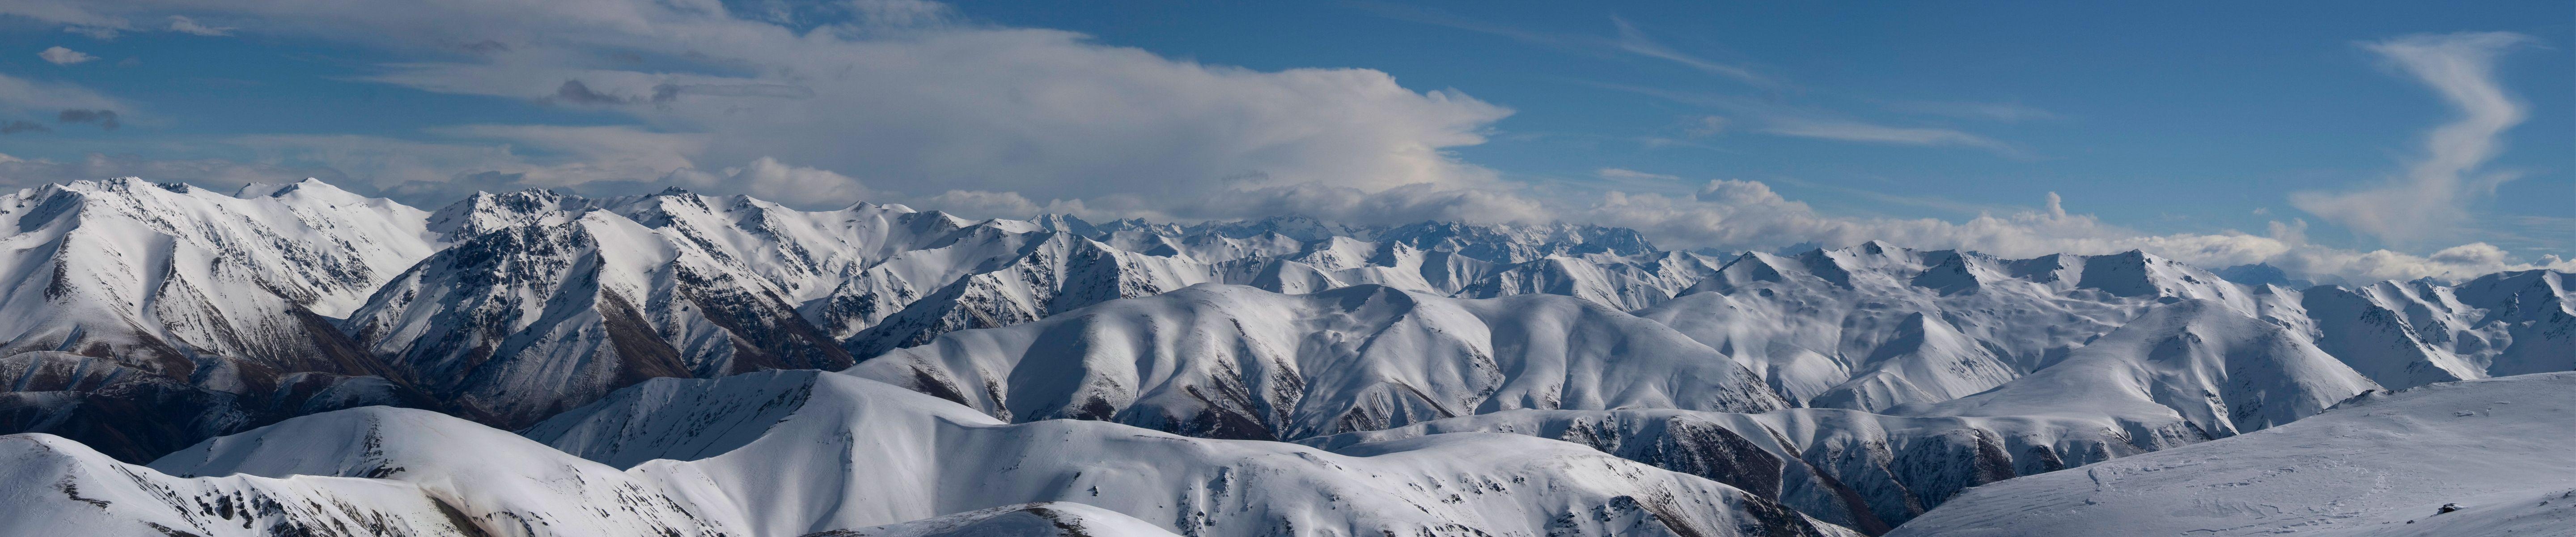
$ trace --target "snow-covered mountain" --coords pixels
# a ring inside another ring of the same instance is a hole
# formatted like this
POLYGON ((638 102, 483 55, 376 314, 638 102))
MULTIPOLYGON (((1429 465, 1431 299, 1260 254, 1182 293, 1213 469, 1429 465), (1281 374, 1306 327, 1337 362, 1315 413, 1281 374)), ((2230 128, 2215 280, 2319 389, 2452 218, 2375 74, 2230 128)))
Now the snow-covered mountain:
POLYGON ((2309 419, 2231 438, 1977 487, 1898 529, 1891 536, 2013 536, 2036 535, 2157 536, 2182 535, 2444 536, 2563 535, 2576 526, 2576 431, 2568 418, 2576 412, 2576 373, 2558 372, 2435 384, 2356 397, 2309 419))
POLYGON ((45 483, 0 494, 0 531, 12 534, 116 535, 742 535, 983 535, 963 530, 1132 530, 1180 535, 1539 535, 1840 536, 1856 534, 1713 481, 1621 460, 1581 446, 1515 435, 1455 435, 1357 445, 1334 451, 1274 442, 1195 439, 1102 422, 1066 420, 1012 426, 946 401, 857 377, 813 371, 771 371, 710 380, 657 379, 545 422, 521 437, 429 411, 370 407, 307 416, 198 444, 143 467, 115 462, 76 443, 40 433, 0 436, 0 474, 13 483, 45 483))
POLYGON ((2217 302, 2192 299, 2159 306, 2051 366, 1983 393, 1935 403, 1916 403, 1888 409, 1889 414, 1927 416, 2057 416, 2104 420, 2107 427, 2166 444, 2221 438, 2286 423, 2312 415, 2344 399, 2379 386, 2285 328, 2235 313, 2217 302))
POLYGON ((1145 296, 1205 282, 1239 283, 1301 293, 1374 282, 1437 295, 1566 294, 1625 309, 1665 299, 1717 266, 1708 258, 1654 251, 1631 231, 1593 226, 1479 226, 1431 223, 1392 227, 1345 227, 1295 219, 1176 226, 1127 221, 1098 226, 1069 217, 975 221, 893 205, 859 204, 836 211, 802 211, 742 196, 703 196, 675 190, 652 195, 593 199, 538 190, 477 194, 431 213, 354 195, 318 181, 246 187, 232 194, 128 179, 47 186, 0 197, 0 239, 18 244, 0 263, 18 285, 0 298, 0 356, 59 350, 105 359, 207 396, 195 409, 227 409, 215 416, 142 411, 170 399, 129 389, 12 398, 44 401, 0 420, 11 431, 106 431, 144 422, 177 423, 111 450, 127 460, 304 412, 306 394, 391 390, 370 402, 424 406, 502 425, 523 425, 647 377, 716 375, 769 368, 836 368, 955 330, 1007 326, 1109 300, 1145 296))
MULTIPOLYGON (((675 376, 714 376, 765 369, 842 368, 854 363, 838 344, 797 315, 782 273, 801 272, 773 267, 767 275, 746 261, 748 247, 720 248, 699 228, 681 224, 670 205, 706 210, 705 198, 675 194, 636 201, 655 228, 612 210, 587 210, 575 215, 546 215, 527 224, 501 227, 462 239, 388 282, 346 322, 351 333, 368 351, 394 362, 435 392, 462 405, 466 411, 498 424, 523 425, 648 378, 675 376)), ((543 193, 524 192, 490 199, 505 207, 510 197, 543 201, 543 193)), ((549 202, 514 205, 548 207, 549 202)))
POLYGON ((2216 302, 2188 299, 2160 305, 2045 368, 1978 394, 1939 402, 1898 405, 1875 414, 1833 409, 1793 409, 1753 415, 1673 410, 1516 411, 1431 421, 1408 427, 1306 440, 1324 446, 1461 431, 1510 432, 1578 442, 1633 460, 1711 478, 1775 498, 1820 519, 1876 533, 1906 521, 1971 486, 2221 438, 2302 418, 2377 386, 2284 328, 2241 315, 2216 302))
POLYGON ((782 535, 921 519, 947 513, 1034 502, 1077 502, 1124 514, 1183 535, 1512 535, 1833 535, 1839 528, 1820 527, 1790 510, 1714 482, 1625 461, 1580 446, 1508 435, 1458 435, 1329 451, 1275 442, 1197 439, 1095 421, 1059 420, 1011 425, 950 402, 868 380, 821 372, 769 372, 710 380, 659 379, 538 425, 526 434, 584 458, 631 466, 630 474, 659 481, 714 517, 753 521, 752 535, 782 535))
POLYGON ((552 525, 595 533, 919 535, 1012 529, 1069 535, 1153 526, 1180 536, 1265 533, 1277 527, 1525 532, 1727 534, 1882 533, 1987 484, 2295 425, 2359 392, 2576 370, 2576 291, 2567 272, 2511 271, 2454 283, 2419 281, 2293 288, 2280 276, 2248 284, 2143 252, 2016 259, 1882 244, 1725 257, 1657 250, 1633 230, 1569 224, 1356 226, 1299 218, 1181 224, 1069 217, 975 220, 888 204, 809 212, 747 197, 685 192, 594 199, 539 190, 478 194, 430 213, 312 182, 248 186, 233 193, 123 179, 47 186, 0 196, 1 269, 14 278, 0 300, 0 433, 52 433, 9 440, 29 462, 3 470, 113 493, 0 496, 0 514, 55 513, 78 525, 132 502, 132 519, 199 534, 397 525, 510 535, 552 525), (839 456, 891 461, 915 474, 825 473, 775 493, 782 463, 841 469, 839 456), (1103 479, 1070 457, 1125 461, 1116 502, 1062 488, 1103 479), (485 476, 421 438, 470 439, 507 463, 485 476), (986 454, 1040 466, 998 466, 926 455, 986 454), (530 431, 574 456, 495 431, 543 423, 530 431), (576 508, 614 504, 642 511, 611 521, 576 508), (188 447, 198 462, 131 466, 188 447), (1314 447, 1217 439, 1299 440, 1314 447), (188 477, 239 472, 280 478, 188 477))
POLYGON ((1426 420, 1511 409, 1598 409, 1632 407, 1757 412, 1783 406, 1750 372, 1711 349, 1656 323, 1571 297, 1532 294, 1496 299, 1451 299, 1374 284, 1301 295, 1285 295, 1242 286, 1202 285, 1155 296, 1113 301, 1034 322, 1002 328, 951 332, 919 347, 901 349, 862 363, 848 372, 938 395, 1006 420, 1099 419, 1204 437, 1286 439, 1399 426, 1426 420))
POLYGON ((1661 321, 1750 366, 1784 397, 1811 406, 1877 410, 1907 403, 1941 401, 1989 389, 2050 364, 2160 303, 2181 299, 2209 300, 2250 316, 2258 313, 2259 295, 2199 269, 2139 252, 2101 256, 2054 255, 2022 260, 2001 259, 1971 252, 1911 250, 1876 242, 1838 250, 1816 250, 1793 256, 1747 253, 1674 299, 1639 311, 1640 316, 1661 321))
POLYGON ((252 185, 231 196, 181 184, 153 184, 130 178, 51 185, 0 196, 0 270, 8 283, 0 299, 0 352, 65 351, 117 360, 125 366, 220 389, 268 391, 284 373, 312 371, 348 375, 380 375, 389 372, 370 355, 358 351, 328 320, 356 308, 376 287, 439 246, 419 211, 387 200, 360 197, 316 181, 279 185, 252 185))
POLYGON ((2314 321, 2317 345, 2389 388, 2404 388, 2436 382, 2544 372, 2576 370, 2576 291, 2568 273, 2534 270, 2493 274, 2448 286, 2429 281, 2383 282, 2358 288, 2318 287, 2307 291, 2301 304, 2314 321))

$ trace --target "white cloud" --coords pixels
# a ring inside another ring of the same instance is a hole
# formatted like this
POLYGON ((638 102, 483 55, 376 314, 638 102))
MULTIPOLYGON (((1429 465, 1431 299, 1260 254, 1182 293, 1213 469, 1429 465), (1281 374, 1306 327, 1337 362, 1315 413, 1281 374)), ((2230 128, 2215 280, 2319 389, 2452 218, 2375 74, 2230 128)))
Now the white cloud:
POLYGON ((53 46, 38 53, 39 58, 57 65, 72 65, 97 59, 97 57, 59 46, 53 46))
POLYGON ((2470 243, 2422 256, 2386 250, 2356 251, 2311 244, 2304 239, 2304 222, 2274 223, 2265 235, 2231 232, 2212 234, 2150 234, 2104 223, 2092 215, 2069 213, 2058 196, 2049 195, 2045 208, 2005 215, 1983 215, 1961 222, 1930 219, 1856 218, 1823 215, 1802 202, 1786 199, 1759 181, 1718 180, 1707 183, 1695 196, 1683 197, 1612 192, 1596 205, 1562 211, 1567 219, 1637 228, 1662 245, 1767 250, 1806 244, 1845 246, 1876 239, 1922 249, 1966 249, 2013 257, 2029 257, 2053 253, 2104 254, 2137 249, 2210 268, 2266 262, 2296 275, 2329 281, 2367 281, 2416 278, 2459 279, 2498 271, 2543 268, 2576 271, 2576 261, 2545 255, 2532 262, 2518 261, 2503 249, 2484 243, 2470 243))
POLYGON ((168 29, 172 31, 202 36, 226 36, 235 28, 225 27, 215 27, 202 24, 186 16, 173 15, 169 17, 170 22, 168 29))
POLYGON ((244 31, 291 32, 402 50, 438 51, 441 59, 468 43, 500 43, 480 60, 391 63, 367 80, 433 91, 549 102, 623 113, 657 131, 705 135, 706 144, 681 155, 696 162, 747 162, 763 157, 849 174, 916 196, 951 190, 1014 191, 1035 199, 1115 197, 1185 200, 1167 212, 1185 213, 1191 200, 1240 189, 1309 184, 1374 192, 1411 184, 1467 186, 1494 182, 1492 171, 1458 161, 1443 150, 1482 143, 1491 125, 1512 111, 1450 90, 1412 91, 1384 72, 1365 69, 1252 70, 1166 58, 1143 50, 1098 44, 1077 33, 957 23, 943 6, 915 1, 858 4, 855 22, 795 28, 769 22, 802 18, 801 13, 733 12, 718 3, 625 1, 432 3, 426 2, 241 3, 180 1, 172 9, 243 21, 244 31), (650 58, 650 71, 603 59, 621 53, 650 58))
POLYGON ((2480 172, 2480 167, 2503 150, 2503 132, 2527 119, 2526 107, 2503 90, 2494 78, 2493 65, 2498 54, 2534 38, 2505 31, 2432 35, 2415 35, 2363 45, 2430 87, 2461 112, 2462 118, 2434 129, 2425 135, 2425 155, 2402 175, 2375 186, 2342 192, 2298 192, 2291 196, 2292 205, 2324 219, 2395 244, 2414 245, 2456 234, 2468 218, 2467 204, 2515 176, 2509 172, 2480 172))
POLYGON ((771 157, 761 157, 744 166, 726 168, 715 173, 684 169, 673 172, 665 181, 696 189, 744 193, 760 198, 811 206, 821 204, 844 206, 871 198, 872 191, 859 181, 832 171, 784 164, 771 157))
POLYGON ((1610 20, 1616 33, 1615 37, 1533 31, 1479 20, 1433 9, 1391 4, 1363 3, 1354 6, 1384 17, 1492 35, 1569 52, 1606 57, 1623 54, 1667 61, 1697 70, 1730 78, 1758 87, 1781 87, 1782 83, 1745 67, 1710 60, 1679 51, 1654 40, 1623 17, 1612 16, 1610 20))

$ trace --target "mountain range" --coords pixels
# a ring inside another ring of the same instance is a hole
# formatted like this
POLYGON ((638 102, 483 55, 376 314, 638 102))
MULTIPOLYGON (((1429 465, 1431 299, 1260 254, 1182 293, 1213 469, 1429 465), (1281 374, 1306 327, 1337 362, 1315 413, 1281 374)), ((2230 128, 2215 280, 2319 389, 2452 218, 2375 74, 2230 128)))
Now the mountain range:
POLYGON ((2173 453, 2282 442, 2312 421, 2431 399, 2403 394, 2523 390, 2576 367, 2576 291, 2563 271, 2503 272, 2470 279, 2289 287, 2278 277, 2245 283, 2143 252, 2015 258, 1869 242, 1845 248, 1725 256, 1661 250, 1633 230, 1574 224, 1352 226, 1300 218, 1189 224, 1045 217, 976 220, 889 204, 810 212, 752 198, 684 192, 595 199, 539 190, 478 194, 429 212, 312 181, 217 191, 129 178, 51 185, 0 196, 0 269, 16 277, 0 297, 0 442, 10 483, 53 483, 1 497, 2 529, 106 534, 743 535, 1129 534, 1222 535, 1871 535, 2006 521, 1986 492, 2173 453))

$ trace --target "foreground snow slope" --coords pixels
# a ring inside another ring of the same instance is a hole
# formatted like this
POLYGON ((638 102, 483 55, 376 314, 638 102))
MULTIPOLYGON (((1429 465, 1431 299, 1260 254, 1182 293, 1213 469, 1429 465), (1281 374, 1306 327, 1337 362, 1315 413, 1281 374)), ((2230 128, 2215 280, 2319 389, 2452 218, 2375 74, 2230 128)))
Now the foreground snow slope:
POLYGON ((541 424, 526 434, 591 460, 636 464, 629 473, 656 483, 713 518, 742 521, 753 535, 788 535, 901 522, 978 509, 1048 501, 1088 504, 1162 526, 1181 535, 1757 535, 1840 535, 1848 531, 1812 522, 1774 503, 1712 481, 1625 461, 1582 446, 1515 435, 1450 435, 1352 446, 1336 452, 1283 443, 1195 439, 1096 421, 1058 420, 1012 425, 946 401, 866 379, 813 371, 778 371, 707 380, 657 379, 541 424))
POLYGON ((0 487, 0 535, 154 537, 189 535, 211 537, 291 535, 336 536, 380 535, 463 536, 485 535, 416 487, 385 480, 303 476, 281 479, 244 475, 195 478, 173 477, 143 466, 120 463, 75 442, 44 434, 0 435, 0 482, 10 486, 0 487))
POLYGON ((951 332, 924 346, 902 349, 864 362, 847 372, 942 396, 1005 420, 1099 419, 1205 437, 1275 439, 1377 429, 1446 417, 1520 408, 1670 408, 1758 412, 1782 406, 1748 371, 1709 348, 1659 324, 1567 296, 1529 295, 1483 300, 1440 298, 1371 284, 1302 295, 1282 295, 1244 286, 1201 285, 1161 295, 1108 302, 1044 320, 1005 328, 951 332))
POLYGON ((2576 436, 2576 373, 2560 372, 2436 384, 2397 392, 2373 392, 2302 421, 2226 439, 1978 487, 1896 530, 1891 536, 2012 536, 2035 535, 2156 536, 2306 535, 2333 536, 2563 535, 2576 524, 2576 436), (2437 515, 2440 506, 2455 503, 2465 509, 2437 515))

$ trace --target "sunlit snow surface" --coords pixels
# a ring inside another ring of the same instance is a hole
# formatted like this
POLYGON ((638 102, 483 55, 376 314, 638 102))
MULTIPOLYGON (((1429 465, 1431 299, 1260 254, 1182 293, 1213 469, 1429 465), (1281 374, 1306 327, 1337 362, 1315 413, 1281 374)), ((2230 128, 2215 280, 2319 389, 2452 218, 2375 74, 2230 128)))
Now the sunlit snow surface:
POLYGON ((1894 536, 2012 536, 2035 535, 2153 536, 2191 535, 2442 536, 2567 535, 2576 529, 2576 411, 2576 373, 2561 372, 2446 383, 2360 397, 2305 420, 2236 437, 1975 488, 1894 532, 1894 536), (2437 514, 2443 505, 2456 503, 2464 509, 2437 514))

